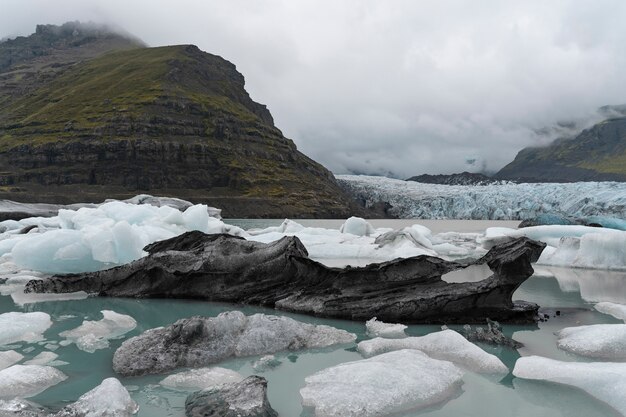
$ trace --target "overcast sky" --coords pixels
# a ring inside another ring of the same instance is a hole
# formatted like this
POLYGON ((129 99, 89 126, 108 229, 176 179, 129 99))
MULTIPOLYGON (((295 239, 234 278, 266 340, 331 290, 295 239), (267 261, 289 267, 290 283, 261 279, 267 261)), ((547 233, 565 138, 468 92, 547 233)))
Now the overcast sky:
POLYGON ((626 2, 622 0, 568 1, 520 1, 282 0, 167 1, 151 0, 0 0, 0 37, 32 34, 37 23, 59 23, 76 20, 118 24, 152 46, 189 43, 234 62, 246 78, 246 87, 254 100, 268 105, 278 127, 298 145, 299 149, 337 173, 357 172, 405 177, 423 173, 448 173, 466 170, 497 170, 511 160, 522 147, 548 141, 534 132, 562 120, 590 118, 599 105, 626 103, 626 2))

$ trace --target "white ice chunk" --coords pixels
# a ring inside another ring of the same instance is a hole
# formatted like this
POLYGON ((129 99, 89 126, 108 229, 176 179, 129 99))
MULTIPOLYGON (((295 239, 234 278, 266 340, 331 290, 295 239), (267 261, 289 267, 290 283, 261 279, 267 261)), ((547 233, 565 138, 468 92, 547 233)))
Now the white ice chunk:
POLYGON ((102 310, 103 319, 96 321, 85 321, 77 328, 59 333, 59 336, 63 337, 75 343, 79 349, 87 352, 92 353, 96 350, 108 347, 108 340, 117 338, 132 330, 137 326, 137 322, 130 316, 121 314, 108 310, 102 310))
POLYGON ((234 371, 228 369, 217 367, 203 368, 195 369, 171 375, 162 380, 159 384, 165 387, 178 390, 187 390, 194 391, 206 389, 221 384, 239 382, 243 380, 244 376, 234 371))
POLYGON ((513 375, 519 378, 548 381, 572 386, 582 390, 611 406, 621 414, 626 416, 626 367, 626 363, 595 362, 591 363, 571 362, 564 362, 537 356, 518 358, 513 371, 513 375))
POLYGON ((450 362, 433 359, 422 352, 415 350, 402 350, 384 354, 368 359, 345 363, 323 370, 305 379, 305 387, 300 390, 303 405, 315 408, 315 417, 362 417, 387 415, 412 409, 426 407, 446 400, 455 395, 461 385, 463 372, 450 362))
POLYGON ((39 394, 48 388, 57 384, 67 379, 67 376, 60 371, 52 367, 35 365, 14 365, 6 369, 0 370, 0 399, 12 399, 16 397, 27 398, 39 394))
POLYGON ((352 234, 358 236, 368 236, 376 232, 375 231, 374 227, 363 218, 355 217, 354 216, 349 218, 344 222, 340 228, 340 233, 347 233, 352 234))
POLYGON ((115 378, 106 378, 99 386, 84 394, 75 402, 63 408, 60 413, 63 416, 107 417, 129 417, 137 413, 139 410, 137 403, 133 401, 125 387, 115 378))
POLYGON ((17 363, 25 357, 23 355, 13 350, 8 351, 0 351, 0 370, 4 369, 17 363))
POLYGON ((21 306, 28 304, 32 304, 41 302, 56 301, 65 301, 80 300, 88 298, 89 294, 83 291, 81 291, 70 293, 24 293, 23 290, 11 293, 11 297, 14 303, 21 306))
POLYGON ((508 368, 495 356, 486 352, 466 339, 460 334, 455 331, 449 329, 418 337, 410 337, 402 339, 389 339, 377 338, 363 341, 358 344, 358 351, 367 357, 401 349, 414 349, 422 351, 433 358, 451 361, 458 365, 475 372, 492 374, 499 373, 508 373, 508 368))
POLYGON ((24 365, 47 365, 54 361, 58 358, 57 354, 52 352, 44 351, 39 354, 32 359, 24 362, 24 365))
MULTIPOLYGON (((183 216, 184 222, 188 230, 197 230, 203 232, 208 232, 209 218, 210 217, 208 213, 207 206, 202 204, 198 204, 188 208, 184 211, 183 216)), ((217 218, 213 220, 218 221, 217 218)))
POLYGON ((47 313, 39 312, 28 313, 14 312, 0 314, 0 346, 20 341, 33 342, 43 340, 43 334, 52 324, 50 317, 47 313))
POLYGON ((626 305, 609 302, 601 302, 595 305, 595 309, 600 312, 606 314, 611 315, 616 318, 622 320, 626 322, 626 305))
POLYGON ((557 333, 558 340, 557 345, 559 348, 585 357, 620 360, 626 359, 626 324, 598 324, 592 325, 565 328, 557 333))
POLYGON ((402 338, 406 337, 405 330, 408 326, 401 324, 391 324, 378 321, 376 317, 374 317, 366 322, 366 331, 367 335, 371 337, 394 338, 402 338))

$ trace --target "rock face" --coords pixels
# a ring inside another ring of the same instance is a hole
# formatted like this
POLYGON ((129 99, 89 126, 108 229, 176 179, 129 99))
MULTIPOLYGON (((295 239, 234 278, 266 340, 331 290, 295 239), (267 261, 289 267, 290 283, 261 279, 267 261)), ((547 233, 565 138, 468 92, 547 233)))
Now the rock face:
POLYGON ((522 149, 511 163, 507 165, 496 174, 494 178, 532 182, 565 182, 588 181, 626 181, 626 116, 624 106, 614 107, 611 117, 581 132, 577 136, 558 139, 547 147, 531 147, 522 149))
POLYGON ((217 387, 202 391, 196 392, 188 397, 185 404, 185 417, 278 417, 278 413, 271 407, 267 398, 267 382, 264 378, 257 376, 251 376, 240 382, 236 383, 224 384, 217 387))
MULTIPOLYGON (((169 195, 219 207, 230 217, 343 217, 363 211, 340 189, 329 171, 297 150, 294 143, 283 136, 266 107, 253 101, 244 88, 244 78, 232 63, 188 45, 148 48, 130 41, 118 50, 112 43, 107 54, 98 53, 100 43, 86 39, 76 47, 72 33, 59 29, 63 47, 57 51, 52 47, 45 49, 45 65, 19 52, 43 36, 39 32, 22 40, 10 41, 10 58, 7 43, 0 43, 0 79, 14 86, 11 91, 0 89, 0 196, 17 201, 67 203, 81 201, 100 201, 106 198, 124 199, 140 193, 169 195), (36 83, 25 85, 23 67, 28 69, 29 79, 39 79, 36 83), (74 60, 77 48, 92 52, 74 60), (57 62, 67 56, 70 63, 61 68, 57 62), (45 77, 50 66, 57 68, 50 77, 45 77), (14 94, 14 90, 30 94, 14 94)), ((49 27, 42 32, 55 31, 49 27)))
POLYGON ((409 181, 432 184, 455 185, 488 185, 501 182, 501 180, 495 179, 483 174, 477 173, 463 172, 461 173, 451 174, 447 175, 443 174, 433 175, 425 174, 411 177, 406 180, 409 181))
POLYGON ((83 291, 104 296, 186 298, 260 305, 315 315, 356 320, 369 320, 372 316, 384 321, 411 323, 456 323, 483 322, 488 318, 509 322, 534 322, 538 305, 511 301, 512 293, 534 272, 530 264, 537 260, 546 244, 524 238, 518 238, 494 247, 483 258, 471 264, 487 264, 495 274, 483 281, 468 283, 447 283, 440 278, 443 274, 469 266, 429 256, 419 256, 360 267, 331 268, 309 259, 305 248, 297 237, 285 237, 268 245, 224 234, 208 235, 198 232, 188 233, 149 245, 145 249, 149 255, 129 264, 100 272, 59 276, 41 281, 30 281, 25 292, 72 292, 83 291))
POLYGON ((282 351, 329 347, 336 344, 353 342, 356 338, 354 334, 327 326, 317 326, 297 321, 287 317, 268 316, 261 314, 246 316, 240 312, 234 311, 221 314, 214 318, 194 317, 180 320, 168 327, 149 330, 138 336, 128 339, 116 350, 113 360, 113 369, 120 374, 128 376, 160 373, 181 367, 203 367, 233 357, 241 357, 266 354, 282 351))

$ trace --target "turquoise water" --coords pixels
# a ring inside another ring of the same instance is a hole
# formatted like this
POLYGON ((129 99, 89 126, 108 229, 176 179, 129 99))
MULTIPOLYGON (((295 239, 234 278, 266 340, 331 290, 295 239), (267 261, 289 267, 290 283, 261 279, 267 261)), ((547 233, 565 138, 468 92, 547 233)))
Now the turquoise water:
MULTIPOLYGON (((537 325, 521 326, 503 325, 506 334, 525 344, 519 351, 500 347, 480 346, 502 359, 511 371, 518 356, 535 354, 561 360, 585 360, 557 349, 555 332, 567 326, 603 323, 620 323, 612 317, 593 311, 593 303, 600 301, 626 302, 626 273, 556 269, 550 269, 548 274, 531 278, 520 287, 514 298, 537 302, 550 313, 559 310, 561 314, 537 325)), ((68 301, 50 301, 20 306, 15 304, 10 296, 0 296, 0 313, 15 311, 31 312, 40 311, 50 314, 54 324, 45 334, 46 341, 38 343, 17 343, 11 347, 30 359, 45 349, 43 344, 60 341, 59 332, 77 327, 85 320, 101 320, 100 311, 105 309, 132 316, 138 323, 138 327, 124 337, 131 337, 151 328, 168 325, 179 319, 196 315, 215 316, 224 311, 240 310, 247 314, 262 313, 284 315, 309 323, 330 325, 358 334, 357 342, 366 338, 364 323, 322 319, 261 308, 195 301, 98 298, 68 301), (35 347, 35 351, 24 353, 29 347, 35 347)), ((464 384, 456 397, 433 408, 411 412, 402 416, 447 416, 548 417, 561 416, 565 417, 616 416, 614 411, 581 391, 556 384, 522 380, 509 375, 495 379, 468 372, 464 378, 464 384)), ((124 339, 111 340, 109 348, 90 353, 79 350, 74 344, 56 349, 59 359, 69 364, 58 367, 70 378, 30 399, 35 402, 53 408, 59 408, 96 386, 106 377, 118 377, 141 407, 139 417, 183 416, 186 393, 161 388, 158 383, 166 375, 125 378, 120 377, 112 371, 112 355, 124 339)), ((269 401, 282 417, 310 416, 310 410, 303 410, 300 404, 299 389, 304 386, 304 378, 324 368, 344 362, 362 359, 354 343, 320 350, 276 354, 282 365, 264 372, 255 371, 251 365, 259 357, 243 358, 218 364, 246 375, 258 374, 267 377, 269 401)), ((408 335, 422 335, 439 330, 439 326, 418 325, 407 328, 408 335)), ((452 276, 454 280, 476 280, 481 271, 472 270, 452 276)))

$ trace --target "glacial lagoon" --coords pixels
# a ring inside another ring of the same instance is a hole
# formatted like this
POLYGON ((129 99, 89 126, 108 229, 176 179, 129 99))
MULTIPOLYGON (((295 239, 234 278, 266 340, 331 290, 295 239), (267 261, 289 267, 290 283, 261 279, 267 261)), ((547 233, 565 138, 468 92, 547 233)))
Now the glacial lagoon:
MULTIPOLYGON (((189 392, 171 390, 158 385, 166 375, 124 378, 114 373, 111 364, 114 351, 124 340, 151 328, 168 325, 179 319, 196 315, 215 316, 224 311, 239 310, 246 314, 261 313, 288 316, 307 323, 330 325, 357 334, 357 342, 319 350, 279 353, 274 356, 281 364, 261 371, 253 369, 253 364, 259 357, 241 358, 220 363, 221 367, 232 369, 246 376, 256 374, 267 378, 269 403, 283 416, 310 416, 312 411, 302 408, 299 391, 304 385, 304 378, 328 367, 363 358, 356 350, 356 343, 369 338, 365 332, 365 323, 323 319, 262 308, 184 300, 97 298, 17 304, 9 294, 0 297, 0 313, 15 311, 26 312, 44 312, 50 314, 54 325, 44 333, 45 341, 30 343, 13 343, 0 349, 13 349, 24 355, 24 362, 51 348, 58 356, 57 361, 68 362, 58 367, 70 378, 28 400, 55 409, 60 408, 101 383, 107 377, 118 377, 140 406, 139 417, 180 416, 184 414, 184 403, 189 392), (90 353, 78 349, 75 344, 64 346, 58 344, 65 339, 58 333, 78 327, 84 320, 102 320, 101 310, 110 310, 133 317, 138 323, 136 328, 119 339, 110 340, 110 347, 90 353)), ((605 323, 624 323, 595 309, 594 304, 604 301, 626 304, 626 272, 561 268, 538 266, 535 274, 520 287, 513 298, 538 303, 549 319, 534 326, 503 325, 504 333, 525 345, 517 351, 509 348, 479 345, 499 358, 512 370, 517 359, 521 356, 537 355, 564 361, 590 361, 557 348, 555 332, 565 327, 605 323)), ((619 416, 613 409, 580 390, 562 385, 516 378, 511 374, 495 377, 465 372, 463 384, 453 398, 430 408, 406 413, 401 416, 547 416, 581 417, 596 416, 619 416)), ((476 280, 487 276, 488 271, 477 268, 444 276, 449 281, 476 280)), ((419 336, 440 330, 437 325, 411 325, 405 332, 410 336, 419 336)), ((244 228, 280 225, 281 220, 229 221, 244 228)), ((458 230, 445 220, 427 224, 433 231, 458 230)), ((485 224, 464 221, 465 232, 484 230, 485 224)), ((335 221, 311 221, 307 226, 336 228, 335 221)), ((411 220, 396 221, 385 221, 384 226, 396 228, 404 226, 398 222, 419 223, 411 220)), ((449 326, 460 331, 462 326, 449 326)))

